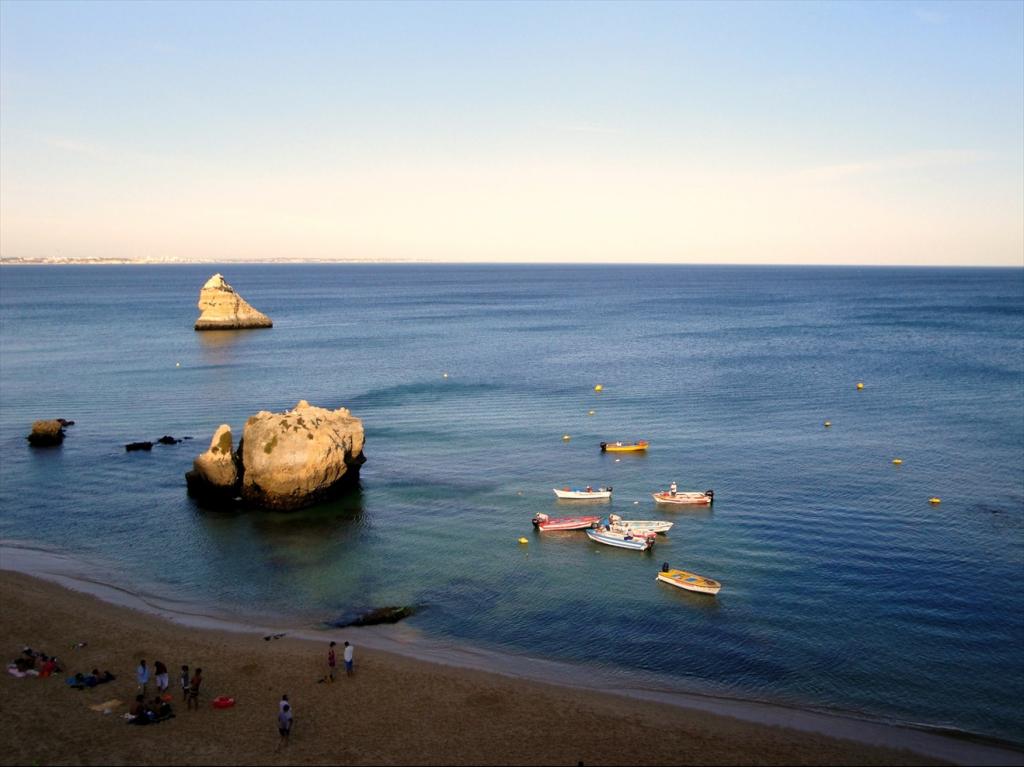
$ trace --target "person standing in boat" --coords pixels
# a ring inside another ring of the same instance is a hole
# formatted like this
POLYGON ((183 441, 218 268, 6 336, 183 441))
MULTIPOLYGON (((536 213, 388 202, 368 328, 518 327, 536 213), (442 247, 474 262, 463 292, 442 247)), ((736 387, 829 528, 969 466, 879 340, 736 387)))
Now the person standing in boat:
POLYGON ((670 495, 674 497, 677 493, 677 485, 675 481, 671 481, 669 488, 670 495))

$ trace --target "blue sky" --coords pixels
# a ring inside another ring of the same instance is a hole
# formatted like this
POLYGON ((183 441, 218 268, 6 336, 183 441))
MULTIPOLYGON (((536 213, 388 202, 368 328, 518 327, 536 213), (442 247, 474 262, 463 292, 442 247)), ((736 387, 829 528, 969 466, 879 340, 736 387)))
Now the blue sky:
POLYGON ((540 3, 148 3, 4 2, 0 6, 0 256, 126 257, 220 260, 281 257, 517 261, 784 263, 1024 264, 1024 3, 540 3))

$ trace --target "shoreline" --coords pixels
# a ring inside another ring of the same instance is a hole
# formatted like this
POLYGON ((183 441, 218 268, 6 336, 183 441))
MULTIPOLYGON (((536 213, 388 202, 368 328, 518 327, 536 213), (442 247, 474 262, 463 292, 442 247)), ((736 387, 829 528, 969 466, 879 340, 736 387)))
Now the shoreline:
MULTIPOLYGON (((911 752, 915 757, 964 764, 1024 764, 1024 750, 964 731, 938 731, 931 727, 883 722, 841 713, 832 713, 743 699, 641 686, 635 677, 591 674, 587 669, 527 656, 517 656, 432 640, 400 624, 396 626, 322 630, 284 625, 265 626, 232 616, 211 614, 212 610, 125 589, 90 576, 88 564, 63 553, 4 540, 0 544, 0 574, 6 593, 10 572, 55 585, 68 601, 93 600, 114 611, 127 611, 149 624, 167 624, 166 632, 225 634, 244 642, 283 631, 290 642, 321 646, 332 638, 350 637, 355 645, 398 664, 416 663, 440 675, 482 674, 495 685, 535 685, 567 695, 581 696, 590 702, 611 698, 622 708, 654 706, 671 709, 675 715, 708 717, 757 730, 785 732, 793 738, 852 744, 872 751, 911 752)), ((812 760, 806 763, 825 763, 830 760, 812 760)), ((8 647, 11 657, 18 648, 8 647)), ((758 762, 756 749, 751 763, 758 762)), ((122 667, 121 676, 130 676, 122 667)))

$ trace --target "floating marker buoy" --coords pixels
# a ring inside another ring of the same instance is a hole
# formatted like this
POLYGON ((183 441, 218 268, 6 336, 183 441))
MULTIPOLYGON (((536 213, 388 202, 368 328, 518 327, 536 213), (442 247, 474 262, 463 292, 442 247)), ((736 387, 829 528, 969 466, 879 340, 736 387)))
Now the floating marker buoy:
POLYGON ((595 392, 599 392, 603 390, 603 385, 599 384, 598 384, 594 386, 594 390, 595 392))
POLYGON ((617 458, 613 460, 615 461, 613 462, 619 462, 622 460, 618 458, 617 458))
POLYGON ((639 505, 639 501, 635 501, 634 500, 633 505, 639 505))
POLYGON ((864 389, 864 385, 863 382, 858 382, 856 385, 857 390, 862 390, 864 389))
POLYGON ((567 441, 571 439, 571 436, 567 434, 562 435, 562 439, 563 441, 567 441))
POLYGON ((444 372, 442 377, 446 379, 450 376, 449 375, 447 372, 444 372))
POLYGON ((524 537, 520 537, 518 540, 519 545, 520 544, 528 544, 528 539, 524 537))
POLYGON ((831 421, 826 420, 824 423, 824 427, 828 428, 832 426, 831 421))
POLYGON ((941 503, 941 499, 937 497, 933 497, 929 499, 930 504, 936 505, 941 503))
POLYGON ((891 462, 895 465, 901 465, 902 463, 902 459, 898 458, 894 458, 891 462))
POLYGON ((181 363, 180 362, 176 362, 176 367, 180 367, 181 365, 181 363))
POLYGON ((594 410, 590 410, 589 412, 588 410, 588 416, 593 416, 595 412, 594 410))

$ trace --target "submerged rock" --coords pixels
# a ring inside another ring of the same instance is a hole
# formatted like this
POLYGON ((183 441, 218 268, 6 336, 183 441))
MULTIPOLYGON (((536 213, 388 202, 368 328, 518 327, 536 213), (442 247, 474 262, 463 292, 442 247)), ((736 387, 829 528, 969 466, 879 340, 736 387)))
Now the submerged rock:
POLYGON ((30 445, 34 447, 44 447, 60 445, 62 443, 65 436, 63 429, 62 419, 48 419, 46 420, 38 420, 33 423, 30 433, 27 437, 30 445))
POLYGON ((181 439, 177 439, 169 435, 165 435, 155 441, 160 444, 167 445, 177 444, 181 442, 181 439))
POLYGON ((261 411, 247 420, 237 451, 232 451, 232 434, 229 426, 223 425, 218 429, 207 452, 196 458, 193 469, 186 476, 190 494, 206 501, 234 502, 240 496, 247 505, 276 510, 295 510, 329 498, 355 483, 365 458, 363 454, 364 434, 362 422, 346 409, 330 410, 312 406, 303 399, 293 410, 277 413, 261 411))
POLYGON ((126 444, 125 447, 126 452, 139 451, 152 451, 153 443, 149 441, 143 441, 141 442, 135 442, 126 444))
POLYGON ((228 330, 252 328, 271 328, 273 324, 269 317, 255 309, 237 294, 234 290, 224 279, 220 273, 213 275, 202 287, 197 306, 202 312, 195 324, 195 330, 228 330))
POLYGON ((414 606, 389 606, 374 609, 352 616, 348 615, 337 621, 328 624, 336 628, 355 627, 395 623, 414 614, 418 608, 414 606))

